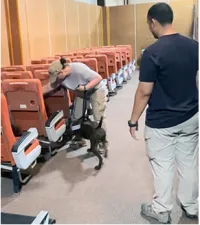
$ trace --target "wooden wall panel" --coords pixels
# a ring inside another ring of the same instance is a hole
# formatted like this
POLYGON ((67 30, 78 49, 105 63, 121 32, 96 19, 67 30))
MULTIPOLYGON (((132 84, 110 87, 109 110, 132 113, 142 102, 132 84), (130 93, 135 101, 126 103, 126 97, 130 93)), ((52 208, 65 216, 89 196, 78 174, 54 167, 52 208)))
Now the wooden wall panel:
POLYGON ((79 27, 80 43, 80 47, 81 49, 90 47, 90 35, 89 28, 90 30, 89 22, 90 24, 89 17, 89 4, 82 3, 78 2, 78 11, 79 27))
POLYGON ((10 51, 12 51, 12 64, 19 65, 23 64, 22 49, 21 37, 20 24, 19 15, 18 4, 18 0, 7 0, 5 1, 6 9, 6 13, 7 11, 6 17, 7 19, 5 20, 9 21, 9 43, 11 43, 11 46, 10 51))
POLYGON ((154 3, 146 3, 144 4, 137 4, 136 7, 136 55, 137 53, 136 58, 140 58, 139 57, 141 54, 141 50, 146 47, 155 42, 155 40, 153 36, 149 30, 147 23, 147 13, 149 9, 153 4, 154 3))
POLYGON ((90 25, 89 29, 90 41, 90 46, 93 47, 98 46, 98 24, 99 26, 98 21, 98 14, 97 16, 98 10, 96 5, 89 4, 91 5, 88 5, 89 9, 89 27, 90 25))
POLYGON ((22 49, 23 62, 25 65, 30 64, 31 59, 30 52, 29 34, 28 31, 27 15, 26 6, 26 0, 22 0, 18 1, 19 16, 20 22, 21 37, 22 49))
POLYGON ((128 5, 124 6, 110 7, 110 43, 111 45, 124 44, 131 44, 133 48, 133 53, 134 55, 135 32, 134 13, 134 5, 128 5))
POLYGON ((184 4, 182 0, 170 0, 170 4, 174 12, 174 27, 176 30, 178 32, 183 35, 191 37, 192 35, 192 30, 193 12, 193 8, 194 0, 184 0, 184 4))
POLYGON ((67 37, 67 41, 68 51, 73 51, 79 48, 80 48, 80 44, 79 29, 78 11, 78 3, 71 0, 65 0, 66 2, 66 21, 67 37))
POLYGON ((26 0, 27 17, 28 29, 29 37, 30 51, 30 55, 31 59, 38 59, 42 57, 50 56, 51 55, 50 46, 50 41, 49 24, 48 13, 47 4, 47 0, 26 0))
POLYGON ((10 57, 8 41, 8 34, 7 29, 6 18, 5 7, 4 0, 1 0, 1 66, 5 66, 10 65, 10 57))
POLYGON ((104 44, 104 36, 103 31, 104 33, 103 22, 103 11, 102 7, 99 7, 98 5, 97 9, 98 25, 98 46, 103 46, 104 44))
POLYGON ((67 42, 66 25, 66 21, 65 16, 66 18, 65 5, 65 0, 48 0, 48 4, 49 22, 50 35, 51 49, 51 54, 54 55, 59 52, 67 52, 67 42))

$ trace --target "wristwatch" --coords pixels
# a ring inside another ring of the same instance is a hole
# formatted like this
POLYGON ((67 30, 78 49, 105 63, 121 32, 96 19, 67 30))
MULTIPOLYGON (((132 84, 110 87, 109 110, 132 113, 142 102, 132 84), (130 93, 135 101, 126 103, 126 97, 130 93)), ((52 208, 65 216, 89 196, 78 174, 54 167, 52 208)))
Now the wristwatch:
POLYGON ((138 130, 138 120, 137 122, 133 124, 134 123, 131 123, 130 119, 128 122, 128 126, 131 128, 136 127, 137 132, 138 130))
POLYGON ((86 86, 85 84, 84 86, 84 91, 86 92, 87 91, 86 86))

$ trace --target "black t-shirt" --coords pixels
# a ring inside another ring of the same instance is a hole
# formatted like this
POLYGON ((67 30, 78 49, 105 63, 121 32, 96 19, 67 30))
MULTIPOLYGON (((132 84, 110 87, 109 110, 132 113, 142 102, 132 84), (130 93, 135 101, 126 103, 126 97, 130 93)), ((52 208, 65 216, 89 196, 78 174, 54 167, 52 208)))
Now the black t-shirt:
POLYGON ((166 128, 175 126, 189 119, 198 112, 198 90, 196 84, 196 77, 198 69, 198 42, 178 34, 169 35, 163 36, 156 42, 147 48, 146 49, 143 54, 141 63, 139 80, 142 82, 154 82, 154 86, 153 91, 148 103, 149 106, 147 110, 146 121, 146 125, 152 128, 166 128))

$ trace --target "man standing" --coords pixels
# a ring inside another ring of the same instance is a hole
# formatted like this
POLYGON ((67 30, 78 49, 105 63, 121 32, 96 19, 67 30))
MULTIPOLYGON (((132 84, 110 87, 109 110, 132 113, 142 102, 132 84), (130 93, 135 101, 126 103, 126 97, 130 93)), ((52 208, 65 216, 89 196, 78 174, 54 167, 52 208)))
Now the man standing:
POLYGON ((138 121, 146 106, 149 105, 146 115, 145 140, 147 153, 151 165, 154 178, 155 194, 151 204, 142 204, 141 211, 147 216, 155 219, 162 223, 168 223, 170 220, 170 213, 173 207, 172 200, 172 196, 174 173, 174 165, 176 161, 178 172, 179 183, 178 192, 178 197, 180 201, 182 209, 188 218, 197 218, 198 210, 198 167, 197 163, 198 149, 198 91, 196 81, 196 77, 198 70, 198 43, 175 32, 172 25, 173 19, 173 12, 170 6, 164 3, 159 3, 154 5, 149 9, 147 17, 149 28, 154 37, 159 40, 144 50, 140 69, 139 84, 135 95, 135 99, 131 118, 129 122, 130 132, 133 138, 137 139, 135 133, 138 127, 138 121))

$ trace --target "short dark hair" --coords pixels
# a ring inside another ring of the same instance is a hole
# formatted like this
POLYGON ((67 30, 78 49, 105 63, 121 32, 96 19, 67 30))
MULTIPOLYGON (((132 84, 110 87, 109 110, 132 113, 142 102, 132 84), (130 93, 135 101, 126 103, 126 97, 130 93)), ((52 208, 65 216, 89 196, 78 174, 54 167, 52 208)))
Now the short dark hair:
POLYGON ((173 20, 173 11, 172 9, 168 4, 164 3, 158 3, 154 5, 149 9, 147 16, 148 20, 150 20, 154 19, 158 21, 162 26, 164 26, 168 24, 172 24, 173 20))

